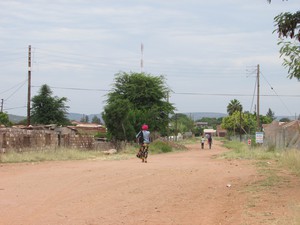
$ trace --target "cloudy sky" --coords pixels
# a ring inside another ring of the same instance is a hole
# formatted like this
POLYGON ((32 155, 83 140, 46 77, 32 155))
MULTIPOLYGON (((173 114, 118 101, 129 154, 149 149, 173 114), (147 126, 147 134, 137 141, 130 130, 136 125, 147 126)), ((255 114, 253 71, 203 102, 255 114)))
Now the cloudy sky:
POLYGON ((282 65, 282 60, 279 56, 278 38, 274 30, 274 17, 283 11, 295 12, 299 10, 299 1, 289 1, 273 0, 271 5, 265 0, 220 0, 216 1, 200 0, 51 0, 0 0, 0 99, 3 99, 3 108, 6 113, 25 116, 27 111, 28 46, 31 45, 32 55, 32 96, 37 94, 41 85, 46 84, 50 86, 54 96, 68 98, 69 112, 85 114, 101 113, 105 105, 106 94, 112 87, 116 72, 143 72, 155 75, 164 75, 171 90, 170 100, 176 108, 176 112, 186 113, 191 112, 212 112, 225 113, 230 100, 239 99, 245 111, 254 111, 256 106, 256 83, 257 65, 260 65, 260 113, 265 115, 269 108, 277 115, 294 116, 300 114, 300 106, 299 81, 287 78, 287 70, 282 65), (141 43, 143 43, 143 57, 141 51, 141 43), (141 68, 141 58, 145 65, 141 68))

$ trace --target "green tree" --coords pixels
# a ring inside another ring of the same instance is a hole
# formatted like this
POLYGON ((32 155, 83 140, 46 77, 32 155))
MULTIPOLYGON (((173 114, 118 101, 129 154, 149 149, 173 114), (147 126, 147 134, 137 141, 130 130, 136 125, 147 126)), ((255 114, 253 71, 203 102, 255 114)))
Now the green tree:
POLYGON ((234 100, 231 100, 227 107, 227 112, 230 116, 231 115, 235 112, 238 111, 242 111, 243 108, 241 104, 237 99, 232 99, 234 100))
POLYGON ((64 125, 69 124, 69 120, 67 118, 67 110, 69 107, 65 105, 68 99, 64 97, 60 98, 56 97, 58 96, 52 97, 52 92, 49 86, 45 84, 39 89, 39 94, 33 97, 31 101, 32 101, 31 116, 31 120, 33 124, 53 124, 64 125))
POLYGON ((9 119, 9 117, 7 113, 1 112, 0 113, 0 125, 11 126, 12 124, 9 119))
POLYGON ((233 134, 237 134, 241 132, 241 134, 252 134, 255 132, 256 126, 256 118, 253 114, 247 113, 243 113, 239 111, 235 111, 234 113, 222 119, 222 125, 221 123, 222 128, 226 129, 229 133, 233 134))
POLYGON ((283 122, 290 122, 291 120, 290 119, 285 117, 286 118, 282 118, 278 121, 283 122))
POLYGON ((273 120, 271 117, 267 116, 260 115, 260 124, 270 124, 273 120))
MULTIPOLYGON (((299 51, 300 33, 299 27, 300 21, 300 10, 294 13, 284 12, 278 15, 274 19, 276 30, 273 32, 277 32, 280 39, 277 45, 281 45, 280 52, 280 57, 283 57, 283 66, 287 68, 289 73, 288 78, 292 79, 293 78, 300 80, 300 49, 299 51), (293 40, 291 41, 285 41, 284 37, 285 38, 293 40)), ((270 3, 271 3, 271 0, 266 0, 270 3)))
POLYGON ((199 122, 206 122, 208 123, 208 127, 213 127, 211 128, 216 129, 218 125, 220 125, 222 122, 222 118, 214 118, 204 117, 196 121, 199 122))
POLYGON ((83 115, 81 119, 80 118, 80 122, 87 123, 89 122, 89 118, 88 115, 83 115))
POLYGON ((151 131, 157 131, 163 135, 167 134, 169 119, 168 115, 173 113, 174 109, 173 105, 168 102, 167 98, 169 90, 165 84, 165 80, 163 76, 153 76, 149 74, 132 72, 130 73, 122 72, 115 75, 115 81, 113 85, 113 88, 108 94, 107 104, 104 109, 102 116, 109 133, 113 141, 120 141, 125 140, 130 141, 135 139, 135 135, 144 123, 148 124, 151 131))
POLYGON ((271 121, 275 120, 276 119, 275 114, 269 107, 267 114, 265 115, 272 120, 271 121))
POLYGON ((288 78, 293 79, 291 78, 296 78, 300 82, 300 51, 299 47, 300 41, 300 32, 299 28, 300 22, 300 11, 294 12, 296 13, 285 12, 278 15, 274 18, 276 30, 273 32, 277 32, 279 37, 278 45, 281 45, 280 51, 280 55, 283 59, 283 66, 288 69, 288 74, 289 72, 288 78), (288 41, 285 39, 289 39, 288 41))
POLYGON ((182 134, 186 132, 194 132, 194 121, 186 115, 181 113, 175 113, 171 118, 170 129, 170 133, 174 135, 177 135, 178 133, 182 133, 182 134))
POLYGON ((102 119, 98 118, 95 114, 92 119, 92 123, 99 124, 101 124, 101 120, 102 119))

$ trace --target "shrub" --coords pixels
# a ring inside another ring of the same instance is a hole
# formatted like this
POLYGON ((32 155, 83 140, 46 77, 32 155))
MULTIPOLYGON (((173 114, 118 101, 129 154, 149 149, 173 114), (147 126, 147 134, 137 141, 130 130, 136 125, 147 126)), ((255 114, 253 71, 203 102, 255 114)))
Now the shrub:
POLYGON ((150 151, 154 153, 165 153, 170 152, 172 151, 172 147, 168 142, 160 141, 162 140, 157 140, 153 142, 150 145, 150 151))

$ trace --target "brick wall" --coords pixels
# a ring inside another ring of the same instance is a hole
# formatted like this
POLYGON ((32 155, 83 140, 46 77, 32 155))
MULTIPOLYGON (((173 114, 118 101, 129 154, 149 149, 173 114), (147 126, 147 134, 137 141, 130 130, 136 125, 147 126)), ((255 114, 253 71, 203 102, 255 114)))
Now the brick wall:
POLYGON ((33 130, 14 128, 0 128, 0 151, 4 152, 12 150, 16 151, 37 150, 50 149, 54 149, 59 147, 72 148, 76 148, 88 150, 95 149, 101 149, 105 150, 112 147, 106 143, 100 144, 95 141, 93 136, 86 135, 82 135, 74 133, 63 134, 54 130, 44 129, 33 130))

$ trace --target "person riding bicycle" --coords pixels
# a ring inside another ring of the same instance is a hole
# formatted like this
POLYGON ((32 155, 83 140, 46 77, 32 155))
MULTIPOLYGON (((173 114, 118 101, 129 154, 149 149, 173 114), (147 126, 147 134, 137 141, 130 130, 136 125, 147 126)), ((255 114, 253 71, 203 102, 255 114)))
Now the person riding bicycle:
POLYGON ((140 147, 139 151, 136 156, 141 159, 143 160, 141 161, 147 163, 148 151, 149 146, 150 142, 150 131, 148 131, 148 126, 149 125, 145 124, 143 125, 142 125, 141 129, 137 135, 136 136, 137 141, 140 145, 140 147))

